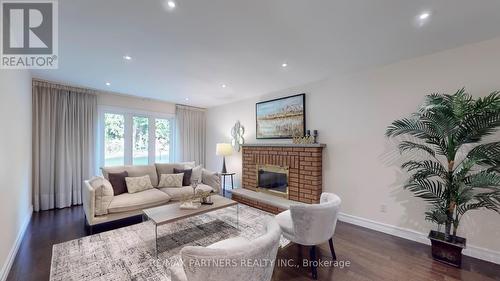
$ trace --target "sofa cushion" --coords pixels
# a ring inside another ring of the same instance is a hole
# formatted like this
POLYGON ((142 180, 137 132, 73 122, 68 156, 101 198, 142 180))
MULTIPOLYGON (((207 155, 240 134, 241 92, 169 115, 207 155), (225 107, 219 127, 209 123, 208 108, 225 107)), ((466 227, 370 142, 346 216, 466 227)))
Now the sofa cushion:
POLYGON ((192 169, 180 169, 174 168, 174 174, 178 174, 182 173, 183 175, 183 186, 190 186, 191 184, 191 179, 192 169))
MULTIPOLYGON (((161 191, 169 195, 172 201, 173 200, 180 200, 186 197, 188 197, 193 195, 193 188, 190 186, 183 186, 185 187, 175 188, 168 188, 170 187, 164 188, 160 188, 161 191)), ((196 191, 212 192, 213 188, 207 185, 203 184, 199 184, 196 189, 196 191)))
POLYGON ((195 164, 194 160, 193 162, 170 163, 155 163, 156 170, 158 175, 165 174, 174 174, 174 168, 181 169, 190 169, 194 168, 195 164))
POLYGON ((221 184, 221 177, 219 173, 218 172, 214 172, 204 169, 202 169, 202 183, 211 186, 214 190, 215 192, 219 192, 221 184))
POLYGON ((108 173, 116 173, 126 171, 129 177, 138 177, 146 175, 150 176, 151 183, 154 187, 158 186, 158 176, 156 172, 156 169, 154 165, 128 165, 124 166, 120 166, 102 167, 101 169, 103 176, 108 180, 108 173))
POLYGON ((128 175, 129 174, 125 171, 121 172, 115 173, 108 173, 108 177, 109 181, 112 186, 114 193, 115 196, 123 193, 127 193, 127 188, 126 184, 125 179, 128 175))
POLYGON ((198 183, 202 183, 202 173, 203 167, 200 165, 199 165, 193 168, 192 167, 191 182, 197 181, 198 183))
POLYGON ((166 203, 170 201, 170 196, 167 194, 156 189, 150 189, 136 193, 124 193, 114 197, 110 204, 108 208, 108 213, 118 213, 122 212, 138 210, 147 208, 152 207, 166 203))
POLYGON ((184 174, 161 174, 160 177, 160 181, 158 187, 158 188, 167 187, 178 187, 176 188, 182 187, 183 180, 184 174))
POLYGON ((114 196, 113 188, 110 182, 106 179, 102 177, 98 176, 93 178, 89 180, 89 184, 91 185, 95 192, 95 205, 94 203, 95 211, 95 215, 104 215, 108 213, 108 208, 114 196))
POLYGON ((150 178, 147 174, 143 176, 137 177, 126 177, 125 179, 127 187, 128 193, 135 193, 149 189, 152 189, 153 187, 151 183, 150 178))

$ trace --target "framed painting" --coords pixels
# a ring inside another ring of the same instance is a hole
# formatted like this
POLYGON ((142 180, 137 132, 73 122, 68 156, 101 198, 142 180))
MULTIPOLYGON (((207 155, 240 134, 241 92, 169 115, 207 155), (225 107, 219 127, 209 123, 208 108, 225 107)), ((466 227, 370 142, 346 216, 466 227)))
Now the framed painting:
POLYGON ((256 139, 290 139, 296 136, 304 136, 306 123, 305 120, 305 93, 276 99, 260 102, 256 104, 256 139))

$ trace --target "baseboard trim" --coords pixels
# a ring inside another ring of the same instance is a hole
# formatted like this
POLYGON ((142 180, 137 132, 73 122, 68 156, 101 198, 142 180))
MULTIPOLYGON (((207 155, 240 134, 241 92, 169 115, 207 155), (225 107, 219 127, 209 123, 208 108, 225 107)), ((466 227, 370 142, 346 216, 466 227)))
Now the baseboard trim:
MULTIPOLYGON (((349 223, 370 229, 392 235, 409 240, 428 245, 430 245, 430 242, 426 234, 413 230, 383 223, 364 218, 343 213, 339 213, 339 219, 340 221, 349 223)), ((479 259, 498 264, 500 264, 500 252, 487 249, 471 245, 467 245, 466 249, 462 250, 464 255, 479 259)))
POLYGON ((4 264, 0 273, 0 279, 1 281, 5 281, 7 278, 20 246, 23 238, 28 226, 32 216, 33 212, 33 206, 31 206, 29 214, 22 223, 20 231, 19 231, 15 241, 10 251, 6 261, 4 264))

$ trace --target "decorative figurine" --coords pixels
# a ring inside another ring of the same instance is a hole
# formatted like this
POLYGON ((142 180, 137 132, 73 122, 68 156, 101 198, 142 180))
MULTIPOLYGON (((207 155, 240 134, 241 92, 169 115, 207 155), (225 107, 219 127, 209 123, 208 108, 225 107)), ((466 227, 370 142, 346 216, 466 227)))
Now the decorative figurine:
POLYGON ((293 142, 295 144, 313 144, 314 142, 314 137, 309 135, 310 136, 306 135, 307 136, 299 136, 293 137, 292 143, 293 142))
POLYGON ((243 145, 245 140, 243 136, 245 131, 244 126, 243 127, 240 123, 240 121, 237 121, 231 130, 231 134, 232 138, 231 143, 235 150, 239 152, 241 149, 241 145, 243 145))

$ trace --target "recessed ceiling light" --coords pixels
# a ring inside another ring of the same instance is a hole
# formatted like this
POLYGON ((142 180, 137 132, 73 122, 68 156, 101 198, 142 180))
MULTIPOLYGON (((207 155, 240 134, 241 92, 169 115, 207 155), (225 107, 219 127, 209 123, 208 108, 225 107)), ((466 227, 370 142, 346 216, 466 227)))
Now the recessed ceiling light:
POLYGON ((176 7, 176 3, 174 1, 170 0, 166 2, 168 3, 167 4, 170 9, 174 9, 176 7))
POLYGON ((222 88, 226 88, 228 86, 226 84, 222 84, 221 86, 222 88))
POLYGON ((189 98, 185 98, 185 101, 189 101, 189 98))
POLYGON ((282 66, 284 68, 285 68, 289 65, 286 63, 282 63, 281 67, 282 66))
POLYGON ((131 57, 127 55, 123 56, 123 59, 128 60, 132 60, 132 57, 131 57))
POLYGON ((106 82, 105 84, 106 86, 110 86, 112 84, 110 82, 106 82))
POLYGON ((429 12, 425 12, 419 15, 419 17, 420 20, 425 20, 429 18, 430 17, 430 13, 429 12))

